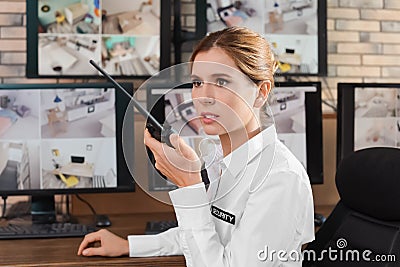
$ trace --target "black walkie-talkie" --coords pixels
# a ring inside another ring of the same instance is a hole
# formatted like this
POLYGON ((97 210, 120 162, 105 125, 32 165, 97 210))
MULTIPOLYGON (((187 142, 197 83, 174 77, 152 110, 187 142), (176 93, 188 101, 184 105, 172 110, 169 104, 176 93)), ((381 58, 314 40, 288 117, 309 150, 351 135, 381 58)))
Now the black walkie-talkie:
POLYGON ((166 122, 162 125, 145 109, 141 105, 136 99, 132 96, 102 68, 92 60, 89 60, 90 64, 92 65, 101 73, 117 88, 121 90, 130 97, 133 104, 137 109, 143 116, 147 117, 150 122, 147 122, 146 127, 149 131, 152 136, 159 141, 166 144, 171 147, 174 148, 170 141, 170 135, 177 132, 166 122))

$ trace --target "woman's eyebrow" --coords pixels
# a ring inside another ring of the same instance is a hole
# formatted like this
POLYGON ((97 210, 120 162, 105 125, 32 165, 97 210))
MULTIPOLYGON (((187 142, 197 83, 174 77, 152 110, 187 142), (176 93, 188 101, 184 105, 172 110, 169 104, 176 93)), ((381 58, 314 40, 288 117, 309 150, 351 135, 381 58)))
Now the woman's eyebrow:
POLYGON ((217 73, 210 75, 213 77, 222 77, 231 78, 233 77, 228 74, 224 73, 217 73))
MULTIPOLYGON (((230 74, 222 73, 216 73, 209 75, 213 78, 220 77, 231 78, 232 80, 232 76, 228 75, 230 74)), ((202 79, 198 76, 193 74, 192 76, 191 74, 191 79, 196 79, 200 80, 202 79)))

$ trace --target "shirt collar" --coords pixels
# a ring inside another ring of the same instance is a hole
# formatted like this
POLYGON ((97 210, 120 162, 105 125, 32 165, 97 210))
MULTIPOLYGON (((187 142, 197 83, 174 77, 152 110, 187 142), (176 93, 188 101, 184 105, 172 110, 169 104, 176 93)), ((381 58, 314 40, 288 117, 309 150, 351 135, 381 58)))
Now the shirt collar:
POLYGON ((269 145, 275 142, 277 137, 275 126, 271 125, 249 140, 240 146, 222 159, 222 170, 228 169, 231 174, 236 178, 241 171, 245 170, 246 166, 250 162, 269 145))

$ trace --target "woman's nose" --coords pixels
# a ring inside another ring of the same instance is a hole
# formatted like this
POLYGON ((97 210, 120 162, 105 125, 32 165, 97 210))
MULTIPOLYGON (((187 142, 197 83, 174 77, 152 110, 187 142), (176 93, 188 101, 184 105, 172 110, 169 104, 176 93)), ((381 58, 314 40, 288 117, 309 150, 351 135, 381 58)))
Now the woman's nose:
POLYGON ((211 105, 215 104, 215 100, 214 98, 206 97, 200 97, 199 101, 204 105, 211 105))
POLYGON ((212 83, 207 83, 206 81, 203 85, 203 87, 198 99, 203 105, 211 105, 215 103, 215 89, 212 83))

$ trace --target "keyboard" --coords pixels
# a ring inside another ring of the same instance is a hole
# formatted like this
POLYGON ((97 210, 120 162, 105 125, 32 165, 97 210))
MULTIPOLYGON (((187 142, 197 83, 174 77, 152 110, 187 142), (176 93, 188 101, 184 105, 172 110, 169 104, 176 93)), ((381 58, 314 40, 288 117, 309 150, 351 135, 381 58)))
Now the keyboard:
POLYGON ((147 222, 145 232, 145 234, 151 235, 149 234, 157 234, 165 231, 171 228, 175 227, 179 226, 178 225, 177 221, 172 220, 169 220, 165 221, 151 221, 147 222))
POLYGON ((21 201, 13 204, 9 207, 7 207, 5 218, 10 219, 24 216, 32 214, 31 213, 31 202, 25 201, 21 201))
POLYGON ((95 227, 87 225, 72 223, 53 223, 51 224, 29 224, 25 225, 17 224, 9 224, 5 226, 0 226, 0 239, 15 239, 38 238, 47 238, 70 237, 80 237, 97 230, 95 227))

